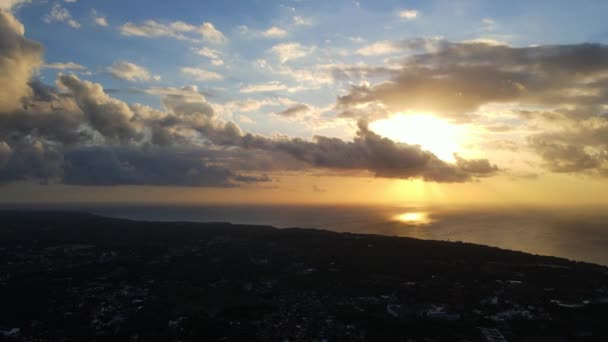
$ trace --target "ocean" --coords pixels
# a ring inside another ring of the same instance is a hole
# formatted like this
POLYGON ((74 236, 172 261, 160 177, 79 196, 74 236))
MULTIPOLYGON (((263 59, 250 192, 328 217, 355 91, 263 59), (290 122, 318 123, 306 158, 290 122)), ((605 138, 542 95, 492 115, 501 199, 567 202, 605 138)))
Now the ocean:
MULTIPOLYGON (((235 206, 158 206, 136 205, 72 205, 68 206, 44 206, 28 207, 34 209, 72 210, 85 211, 105 216, 138 220, 161 221, 227 222, 240 224, 270 225, 279 228, 297 227, 326 229, 331 231, 386 235, 436 240, 462 241, 543 255, 547 255, 600 264, 608 266, 608 208, 562 208, 518 207, 441 207, 419 206, 279 206, 257 205, 235 206)), ((4 205, 0 208, 16 208, 4 205)))

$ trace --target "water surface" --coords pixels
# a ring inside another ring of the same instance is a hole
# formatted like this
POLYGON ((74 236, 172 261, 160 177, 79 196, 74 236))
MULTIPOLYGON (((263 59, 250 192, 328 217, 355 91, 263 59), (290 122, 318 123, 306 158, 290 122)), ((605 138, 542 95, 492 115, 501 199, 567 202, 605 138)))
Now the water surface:
POLYGON ((270 225, 281 228, 291 227, 318 228, 342 232, 366 233, 427 239, 469 242, 528 252, 608 265, 608 208, 530 208, 480 207, 459 208, 402 206, 245 206, 158 206, 96 205, 92 206, 73 206, 51 207, 57 209, 84 210, 106 216, 142 220, 165 221, 227 222, 246 224, 270 225))

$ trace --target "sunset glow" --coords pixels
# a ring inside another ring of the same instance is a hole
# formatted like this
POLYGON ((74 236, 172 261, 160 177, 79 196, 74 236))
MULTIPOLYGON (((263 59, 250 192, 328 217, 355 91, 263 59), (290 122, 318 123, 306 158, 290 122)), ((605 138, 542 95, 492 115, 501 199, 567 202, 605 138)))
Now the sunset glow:
POLYGON ((502 203, 553 205, 608 204, 608 180, 606 95, 608 68, 604 17, 608 4, 594 1, 594 6, 552 6, 542 2, 521 2, 521 6, 492 5, 488 8, 459 2, 427 1, 407 3, 354 1, 267 3, 244 1, 241 6, 183 0, 168 2, 132 0, 126 8, 117 1, 0 1, 0 37, 4 47, 0 53, 0 203, 123 203, 427 204, 502 203), (588 18, 566 32, 562 20, 546 16, 547 10, 578 18, 588 18), (538 23, 534 31, 517 19, 525 7, 526 22, 538 23))
POLYGON ((377 133, 392 140, 415 145, 419 145, 425 150, 432 152, 443 160, 453 162, 454 158, 453 154, 461 151, 461 142, 465 139, 466 133, 464 127, 453 124, 429 114, 403 114, 399 113, 390 117, 391 118, 376 121, 371 124, 369 128, 377 133))

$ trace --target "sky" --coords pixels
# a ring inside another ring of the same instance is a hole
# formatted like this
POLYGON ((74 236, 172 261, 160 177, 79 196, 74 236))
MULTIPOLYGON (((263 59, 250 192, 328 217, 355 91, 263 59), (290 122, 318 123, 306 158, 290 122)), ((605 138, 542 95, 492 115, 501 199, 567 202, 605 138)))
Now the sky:
POLYGON ((608 34, 607 1, 228 1, 0 0, 0 203, 179 203, 408 204, 483 204, 608 205, 608 34))

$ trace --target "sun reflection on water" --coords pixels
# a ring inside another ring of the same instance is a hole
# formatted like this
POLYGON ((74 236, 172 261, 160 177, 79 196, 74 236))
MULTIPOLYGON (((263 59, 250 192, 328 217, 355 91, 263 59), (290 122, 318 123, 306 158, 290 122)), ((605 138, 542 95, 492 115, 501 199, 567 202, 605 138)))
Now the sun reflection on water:
POLYGON ((428 214, 424 212, 405 212, 407 213, 402 213, 395 216, 394 217, 395 220, 412 225, 425 225, 431 223, 431 219, 430 219, 428 214))

